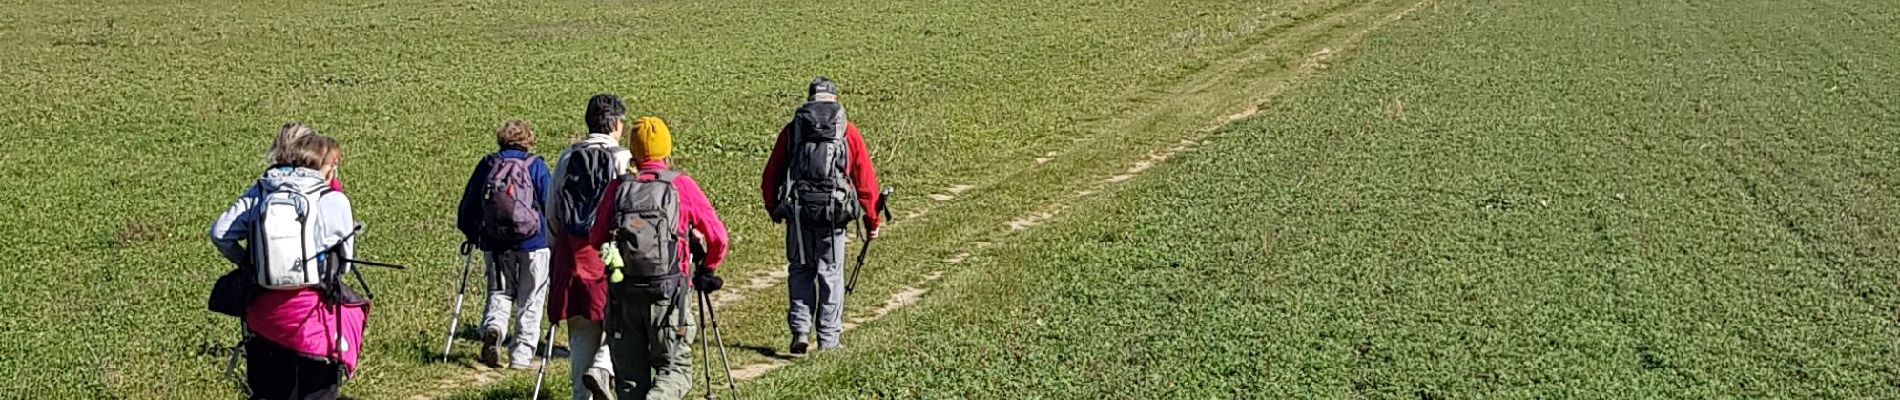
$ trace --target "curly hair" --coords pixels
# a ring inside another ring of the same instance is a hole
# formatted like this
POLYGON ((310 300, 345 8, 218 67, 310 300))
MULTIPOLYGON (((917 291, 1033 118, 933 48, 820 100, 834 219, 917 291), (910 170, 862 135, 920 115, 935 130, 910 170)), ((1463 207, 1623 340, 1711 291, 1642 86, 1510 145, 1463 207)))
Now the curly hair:
POLYGON ((535 143, 535 136, 529 124, 518 119, 506 121, 496 132, 496 144, 503 149, 513 149, 525 151, 529 151, 535 143))

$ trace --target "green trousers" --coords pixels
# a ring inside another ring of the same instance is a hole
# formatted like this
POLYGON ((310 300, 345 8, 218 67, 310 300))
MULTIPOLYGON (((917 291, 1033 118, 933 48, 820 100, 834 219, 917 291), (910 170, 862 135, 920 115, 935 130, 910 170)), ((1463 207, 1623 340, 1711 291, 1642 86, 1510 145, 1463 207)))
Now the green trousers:
POLYGON ((682 289, 676 293, 660 296, 621 296, 610 299, 606 312, 610 332, 609 343, 615 377, 613 384, 617 399, 680 400, 691 391, 693 381, 691 343, 697 331, 690 316, 696 315, 690 289, 682 289))

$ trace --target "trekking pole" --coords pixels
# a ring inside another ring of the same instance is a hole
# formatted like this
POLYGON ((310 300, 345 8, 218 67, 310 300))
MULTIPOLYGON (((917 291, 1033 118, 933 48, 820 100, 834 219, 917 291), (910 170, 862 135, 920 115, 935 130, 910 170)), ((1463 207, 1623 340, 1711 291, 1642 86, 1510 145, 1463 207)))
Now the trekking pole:
MULTIPOLYGON (((705 393, 704 399, 708 400, 715 400, 713 377, 711 369, 712 356, 710 348, 710 341, 701 334, 701 353, 706 361, 701 367, 706 380, 705 393)), ((707 295, 702 294, 699 299, 700 306, 698 321, 701 326, 706 326, 707 318, 707 310, 712 306, 707 295)))
POLYGON ((726 378, 730 392, 737 396, 736 382, 734 380, 729 359, 718 322, 716 310, 711 306, 710 294, 705 292, 701 292, 701 302, 708 305, 705 310, 709 316, 711 329, 714 335, 715 340, 719 343, 718 347, 722 363, 726 373, 726 378))
MULTIPOLYGON (((554 333, 559 322, 558 319, 550 322, 544 337, 546 337, 546 343, 543 353, 543 361, 537 370, 534 388, 530 400, 538 400, 538 395, 542 386, 547 366, 550 362, 555 339, 554 333)), ((547 280, 545 280, 529 295, 547 296, 546 290, 550 287, 552 277, 547 280)), ((544 312, 546 308, 544 304, 544 312)))
POLYGON ((845 290, 846 294, 853 292, 855 288, 855 284, 865 262, 872 240, 868 235, 868 228, 860 224, 861 235, 864 239, 859 253, 856 258, 856 262, 850 274, 845 290))
POLYGON ((543 361, 537 371, 534 388, 530 398, 532 400, 539 400, 538 396, 543 384, 546 370, 548 365, 551 361, 551 356, 554 345, 554 333, 559 321, 551 321, 546 333, 547 340, 543 355, 543 361))
POLYGON ((464 242, 460 250, 464 260, 464 268, 462 272, 458 291, 453 302, 451 320, 447 330, 444 348, 442 352, 442 360, 447 361, 454 342, 456 330, 459 325, 459 316, 462 308, 470 271, 473 243, 464 242))
POLYGON ((251 336, 244 321, 240 317, 238 324, 240 334, 239 339, 231 348, 225 371, 226 378, 234 381, 236 387, 247 396, 251 394, 247 379, 236 376, 237 363, 243 358, 245 352, 244 348, 251 336))
MULTIPOLYGON (((860 223, 859 225, 864 241, 846 285, 845 292, 849 295, 855 288, 855 284, 865 262, 868 251, 873 240, 869 235, 869 228, 860 223)), ((883 215, 886 221, 891 220, 887 202, 889 197, 894 190, 890 188, 883 188, 880 193, 874 212, 883 215)))

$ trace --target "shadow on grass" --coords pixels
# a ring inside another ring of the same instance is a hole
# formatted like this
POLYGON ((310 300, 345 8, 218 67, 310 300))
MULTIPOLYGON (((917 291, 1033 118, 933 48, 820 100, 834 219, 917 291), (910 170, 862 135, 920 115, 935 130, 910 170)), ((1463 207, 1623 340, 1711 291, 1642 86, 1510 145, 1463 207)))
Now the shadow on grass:
MULTIPOLYGON (((455 399, 506 400, 530 399, 532 387, 515 384, 506 384, 485 389, 466 396, 456 396, 455 399)), ((565 391, 558 396, 545 384, 542 389, 541 399, 567 398, 565 391)), ((531 376, 528 385, 533 385, 531 376)), ((554 378, 549 375, 549 379, 554 378)))
POLYGON ((796 358, 786 354, 778 352, 778 349, 770 347, 754 345, 737 345, 735 346, 729 346, 732 348, 750 351, 765 357, 781 360, 795 360, 796 358))
MULTIPOLYGON (((472 349, 480 349, 480 325, 464 324, 457 329, 453 348, 445 360, 442 353, 443 338, 440 331, 430 332, 418 332, 418 336, 424 337, 428 340, 411 341, 410 350, 417 358, 423 364, 444 363, 461 364, 473 367, 478 352, 472 349)), ((566 346, 557 340, 551 358, 564 359, 570 355, 566 346)), ((510 338, 500 344, 504 349, 512 345, 514 339, 510 338)), ((541 354, 537 345, 537 358, 541 354)))

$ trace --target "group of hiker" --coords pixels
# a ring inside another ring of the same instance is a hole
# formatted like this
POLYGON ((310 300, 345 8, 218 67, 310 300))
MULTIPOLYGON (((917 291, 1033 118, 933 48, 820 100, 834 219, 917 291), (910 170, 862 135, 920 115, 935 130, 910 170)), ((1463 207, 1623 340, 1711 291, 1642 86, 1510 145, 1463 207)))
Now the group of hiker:
MULTIPOLYGON (((726 228, 698 182, 671 167, 672 135, 664 121, 655 117, 628 118, 626 103, 612 94, 589 98, 583 118, 589 135, 564 149, 551 166, 532 152, 537 139, 529 124, 511 119, 495 132, 496 151, 477 162, 458 201, 456 226, 466 238, 462 255, 481 252, 487 296, 479 328, 481 363, 515 369, 533 368, 544 325, 566 324, 573 399, 680 399, 693 387, 691 345, 699 329, 689 314, 710 312, 710 294, 724 286, 716 272, 729 251, 726 228)), ((209 233, 220 254, 237 267, 216 282, 210 301, 211 310, 241 318, 244 336, 239 348, 246 365, 244 381, 252 399, 335 399, 341 383, 354 374, 372 294, 356 268, 366 265, 394 266, 354 259, 354 237, 365 229, 355 221, 336 171, 342 155, 337 141, 297 122, 284 125, 266 154, 267 170, 213 223, 209 233), (341 278, 356 274, 360 294, 341 278)), ((760 180, 766 214, 786 228, 788 353, 795 357, 840 347, 845 282, 844 259, 847 225, 860 221, 866 241, 878 237, 879 185, 862 136, 846 118, 833 82, 821 76, 808 85, 806 101, 779 133, 760 180)))

